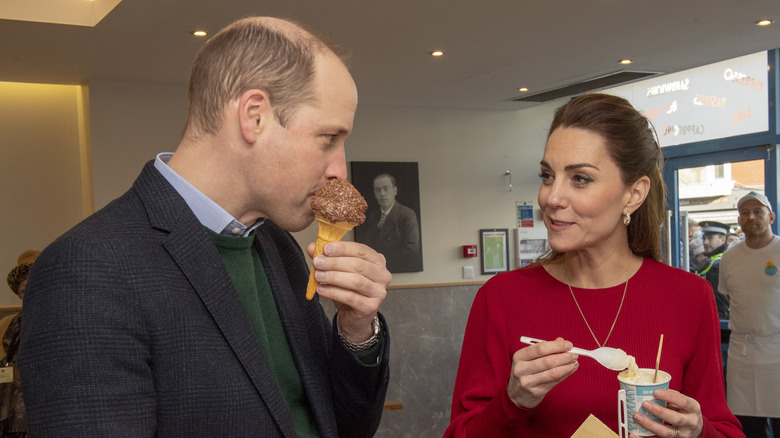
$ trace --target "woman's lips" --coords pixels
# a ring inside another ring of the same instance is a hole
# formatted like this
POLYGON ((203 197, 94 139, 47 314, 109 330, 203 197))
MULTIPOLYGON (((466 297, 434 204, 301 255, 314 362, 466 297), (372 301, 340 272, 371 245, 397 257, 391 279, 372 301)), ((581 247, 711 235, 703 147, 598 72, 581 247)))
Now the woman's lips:
POLYGON ((574 222, 567 222, 556 220, 552 220, 551 218, 550 223, 551 228, 553 231, 557 231, 565 229, 574 224, 572 223, 574 222))

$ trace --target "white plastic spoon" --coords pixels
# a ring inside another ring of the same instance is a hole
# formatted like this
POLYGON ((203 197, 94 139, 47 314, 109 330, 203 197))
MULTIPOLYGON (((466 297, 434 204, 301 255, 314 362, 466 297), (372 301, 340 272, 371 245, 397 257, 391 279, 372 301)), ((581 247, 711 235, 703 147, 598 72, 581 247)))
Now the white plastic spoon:
MULTIPOLYGON (((603 347, 590 351, 574 347, 568 351, 578 355, 590 357, 602 365, 611 370, 617 371, 621 371, 629 367, 629 356, 623 350, 609 347, 603 347)), ((545 341, 524 336, 520 339, 522 343, 530 345, 547 341, 545 341)))

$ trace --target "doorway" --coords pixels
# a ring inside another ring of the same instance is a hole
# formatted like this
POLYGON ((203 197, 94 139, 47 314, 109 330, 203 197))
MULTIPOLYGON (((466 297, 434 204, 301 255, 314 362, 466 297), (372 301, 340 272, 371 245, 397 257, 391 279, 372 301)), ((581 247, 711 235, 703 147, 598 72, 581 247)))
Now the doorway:
MULTIPOLYGON (((667 217, 665 242, 678 242, 678 244, 666 245, 666 262, 672 266, 690 270, 689 222, 716 221, 729 226, 730 231, 739 233, 736 202, 749 191, 765 193, 772 199, 777 192, 776 150, 774 146, 764 145, 731 150, 686 156, 675 157, 667 160, 664 166, 664 178, 667 189, 667 217)), ((773 224, 773 228, 776 233, 777 224, 773 224)))
MULTIPOLYGON (((777 169, 776 148, 772 146, 757 146, 745 148, 670 158, 664 165, 664 181, 667 187, 667 214, 665 242, 678 242, 671 245, 665 244, 667 264, 690 271, 698 266, 690 247, 689 223, 716 222, 726 225, 729 231, 739 234, 737 203, 740 198, 751 191, 765 193, 771 199, 777 199, 777 169)), ((720 322, 722 363, 724 379, 726 374, 729 332, 727 316, 722 316, 720 322)), ((772 229, 777 234, 777 222, 772 229)), ((707 264, 706 257, 702 263, 707 264)))

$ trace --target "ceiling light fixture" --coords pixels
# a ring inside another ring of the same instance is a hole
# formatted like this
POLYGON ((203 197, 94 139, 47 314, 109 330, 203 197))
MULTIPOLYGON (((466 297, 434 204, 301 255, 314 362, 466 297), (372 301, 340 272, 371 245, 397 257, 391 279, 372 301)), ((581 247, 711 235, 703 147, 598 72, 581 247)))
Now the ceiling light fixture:
POLYGON ((763 27, 771 25, 773 22, 773 20, 769 19, 763 19, 758 21, 757 21, 754 23, 758 26, 763 27))
POLYGON ((192 35, 199 37, 204 37, 208 35, 208 32, 204 30, 196 30, 192 32, 192 35))
POLYGON ((634 62, 630 59, 621 59, 620 61, 619 59, 619 63, 625 65, 631 64, 634 62))
POLYGON ((14 20, 94 27, 122 1, 120 0, 93 0, 89 1, 79 0, 60 0, 52 1, 38 0, 18 1, 0 0, 0 19, 7 20, 14 20))
POLYGON ((430 52, 429 52, 431 56, 438 57, 440 57, 444 55, 444 51, 438 50, 430 52))
POLYGON ((522 88, 518 88, 518 91, 523 92, 527 92, 528 90, 528 88, 524 87, 520 87, 522 88))

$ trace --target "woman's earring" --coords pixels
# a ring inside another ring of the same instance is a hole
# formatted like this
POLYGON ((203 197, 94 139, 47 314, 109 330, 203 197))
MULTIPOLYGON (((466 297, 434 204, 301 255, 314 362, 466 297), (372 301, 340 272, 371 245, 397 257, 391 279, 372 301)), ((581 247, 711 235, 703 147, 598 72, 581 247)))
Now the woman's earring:
POLYGON ((629 225, 631 221, 631 216, 627 212, 623 218, 623 223, 626 227, 627 226, 629 225))

